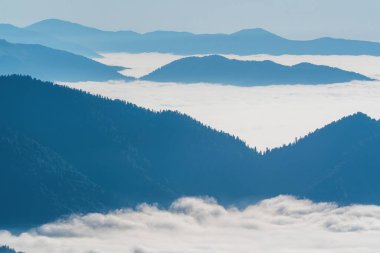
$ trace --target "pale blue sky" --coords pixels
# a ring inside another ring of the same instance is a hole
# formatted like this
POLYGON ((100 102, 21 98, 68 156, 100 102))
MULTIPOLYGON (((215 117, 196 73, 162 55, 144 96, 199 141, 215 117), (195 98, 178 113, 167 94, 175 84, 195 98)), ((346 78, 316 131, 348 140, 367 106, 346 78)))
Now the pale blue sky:
POLYGON ((198 33, 211 33, 222 32, 229 33, 245 28, 261 27, 286 37, 297 39, 306 39, 324 36, 354 38, 380 41, 380 0, 227 0, 32 0, 0 0, 0 22, 23 26, 46 18, 56 18, 68 20, 108 30, 131 30, 142 32, 157 30, 167 30, 188 31, 198 33))

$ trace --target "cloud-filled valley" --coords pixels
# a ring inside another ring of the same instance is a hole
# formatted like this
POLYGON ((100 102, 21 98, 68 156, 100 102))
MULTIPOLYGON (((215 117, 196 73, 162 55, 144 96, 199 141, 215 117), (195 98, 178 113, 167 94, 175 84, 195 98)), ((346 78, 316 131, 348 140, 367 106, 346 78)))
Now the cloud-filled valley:
MULTIPOLYGON (((380 81, 364 82, 358 81, 340 84, 307 86, 302 85, 257 87, 239 87, 204 84, 198 84, 182 85, 174 83, 158 83, 143 81, 137 81, 129 83, 115 81, 108 82, 65 83, 66 85, 93 93, 116 99, 122 99, 153 110, 177 110, 191 116, 212 127, 240 137, 250 145, 263 149, 279 146, 291 142, 297 137, 303 136, 310 132, 344 116, 361 111, 375 118, 380 118, 380 105, 378 101, 380 97, 380 81), (302 124, 298 123, 302 118, 302 124)), ((374 77, 378 75, 372 63, 377 62, 380 70, 380 60, 370 57, 371 64, 364 65, 366 57, 352 57, 350 61, 343 57, 329 57, 315 58, 315 63, 339 62, 343 69, 349 69, 357 59, 357 64, 364 74, 374 77)), ((152 69, 169 59, 161 59, 153 60, 158 56, 153 54, 152 69)), ((134 71, 141 74, 146 70, 137 67, 134 71)), ((291 57, 277 57, 283 60, 291 57)), ((142 58, 147 59, 145 54, 142 58)))
POLYGON ((162 209, 155 206, 143 204, 134 209, 119 210, 106 214, 90 214, 82 216, 75 216, 39 227, 17 235, 4 231, 0 231, 0 241, 20 250, 24 250, 31 253, 72 252, 82 253, 87 252, 143 253, 174 252, 194 253, 215 252, 269 252, 273 253, 304 252, 328 253, 333 252, 344 253, 359 252, 363 253, 376 252, 380 245, 378 238, 380 234, 380 206, 358 205, 340 207, 330 203, 314 203, 308 200, 303 200, 288 196, 278 196, 241 209, 230 207, 226 208, 209 198, 183 198, 176 201, 167 209, 162 209))
MULTIPOLYGON (((125 100, 153 110, 176 110, 189 115, 214 128, 221 130, 239 137, 251 146, 262 150, 279 146, 292 142, 296 138, 303 136, 310 132, 344 116, 361 111, 376 119, 380 118, 380 81, 354 81, 349 83, 309 86, 301 85, 285 85, 262 87, 237 87, 221 85, 212 85, 205 83, 183 85, 174 83, 157 83, 145 81, 136 81, 128 84, 123 82, 103 82, 65 83, 71 87, 82 89, 94 94, 100 94, 111 98, 125 100)), ((286 65, 292 65, 305 62, 336 67, 349 71, 354 71, 376 79, 380 78, 380 57, 366 56, 300 56, 288 55, 280 56, 258 55, 246 56, 224 55, 229 58, 243 60, 269 60, 286 65)), ((103 54, 102 62, 111 65, 118 65, 130 68, 121 73, 136 77, 140 77, 149 73, 159 67, 182 57, 177 55, 153 53, 139 54, 118 53, 114 54, 103 54)))
MULTIPOLYGON (((380 41, 352 40, 329 35, 306 40, 296 40, 257 22, 229 33, 196 34, 189 26, 177 31, 168 31, 159 26, 153 31, 141 33, 124 28, 120 30, 101 30, 113 20, 99 20, 104 24, 96 28, 76 18, 64 21, 45 6, 50 17, 21 27, 2 22, 0 26, 0 216, 0 253, 378 253, 380 246, 380 101, 380 41)), ((318 13, 341 10, 331 5, 329 11, 309 2, 310 14, 292 5, 291 9, 321 19, 318 13)), ((94 0, 85 10, 72 5, 72 14, 78 17, 97 7, 94 0)), ((226 4, 220 3, 209 14, 209 20, 197 20, 205 26, 226 4)), ((183 17, 172 18, 162 16, 163 22, 178 23, 183 17)), ((162 7, 143 9, 145 13, 162 11, 162 7)), ((111 0, 103 14, 117 6, 111 0)), ((234 20, 239 13, 227 8, 234 20)), ((299 15, 289 15, 300 23, 299 15)), ((194 17, 191 8, 185 11, 194 17)))

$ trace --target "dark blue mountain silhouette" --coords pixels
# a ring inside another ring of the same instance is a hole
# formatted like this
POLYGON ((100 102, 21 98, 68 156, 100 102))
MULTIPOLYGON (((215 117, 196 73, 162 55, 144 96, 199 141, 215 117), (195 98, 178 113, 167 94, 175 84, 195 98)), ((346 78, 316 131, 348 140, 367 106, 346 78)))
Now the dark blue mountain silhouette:
POLYGON ((0 209, 0 225, 13 228, 16 226, 20 227, 33 221, 46 221, 62 215, 78 212, 84 212, 99 211, 105 208, 104 204, 106 200, 105 196, 101 189, 74 168, 57 153, 33 140, 8 128, 0 127, 0 158, 1 162, 0 179, 0 195, 2 202, 8 207, 0 209))
POLYGON ((332 123, 312 133, 293 144, 273 150, 264 156, 264 166, 269 174, 265 176, 272 184, 276 185, 275 193, 287 193, 309 198, 320 201, 335 201, 341 203, 379 203, 380 186, 378 187, 377 179, 380 174, 379 166, 380 162, 380 157, 377 152, 380 146, 380 122, 370 118, 364 114, 358 113, 332 123))
POLYGON ((116 79, 121 79, 126 80, 130 79, 118 73, 118 71, 124 68, 118 67, 113 67, 105 65, 84 57, 67 52, 53 49, 38 45, 20 44, 12 44, 0 39, 0 74, 4 75, 9 74, 19 74, 32 75, 43 80, 62 81, 104 81, 116 79))
POLYGON ((18 252, 11 248, 7 246, 0 246, 0 253, 21 253, 23 252, 18 252))
POLYGON ((292 144, 261 154, 249 148, 241 141, 224 133, 213 130, 187 116, 174 112, 152 112, 124 102, 111 100, 22 76, 0 77, 0 198, 5 208, 0 209, 0 227, 29 225, 48 221, 75 212, 100 211, 134 205, 141 202, 155 202, 165 206, 177 197, 189 195, 215 197, 223 203, 228 204, 256 200, 281 194, 291 194, 316 200, 336 201, 340 203, 379 203, 380 188, 377 181, 379 174, 380 122, 360 113, 342 119, 314 132, 292 144))
POLYGON ((363 41, 328 38, 322 38, 313 40, 303 41, 289 40, 276 35, 262 29, 250 29, 244 30, 231 34, 196 34, 181 32, 170 32, 162 31, 140 34, 134 32, 126 31, 112 32, 104 31, 60 20, 52 19, 48 19, 34 24, 24 29, 53 36, 59 40, 72 43, 86 47, 98 52, 110 52, 121 51, 138 53, 141 52, 155 52, 172 53, 188 55, 193 54, 237 54, 241 55, 258 54, 271 54, 276 55, 287 54, 306 55, 304 54, 317 55, 380 55, 380 43, 363 41))
POLYGON ((66 41, 62 41, 55 37, 45 33, 41 33, 21 28, 8 24, 0 24, 0 38, 8 41, 12 43, 33 44, 39 44, 48 47, 66 51, 81 55, 88 57, 101 57, 100 55, 86 47, 85 46, 66 41))
POLYGON ((225 199, 233 199, 244 194, 245 186, 235 187, 240 184, 247 186, 248 178, 242 178, 238 175, 247 175, 255 163, 259 154, 249 148, 242 142, 226 134, 213 130, 186 116, 173 112, 156 113, 119 101, 113 101, 49 83, 44 83, 27 77, 12 76, 0 78, 0 127, 9 131, 2 131, 4 143, 4 152, 0 152, 0 168, 2 175, 0 179, 10 183, 1 184, 5 189, 0 190, 1 199, 6 200, 7 209, 0 209, 0 225, 19 221, 42 222, 57 217, 56 203, 61 204, 60 215, 71 213, 67 206, 72 206, 72 211, 78 211, 77 204, 83 207, 83 212, 94 207, 92 183, 104 191, 108 199, 114 199, 110 205, 98 198, 100 203, 110 208, 133 205, 142 201, 167 203, 182 195, 201 195, 206 193, 225 199), (89 195, 88 199, 79 195, 71 201, 66 200, 66 196, 73 194, 68 188, 89 195), (13 171, 32 171, 14 175, 13 171), (47 191, 45 196, 37 192, 39 189, 47 191), (32 191, 30 185, 42 185, 32 191), (89 180, 80 180, 80 175, 85 175, 89 180), (20 184, 16 182, 27 182, 31 184, 20 184), (41 167, 33 166, 39 162, 41 167), (72 175, 74 170, 78 176, 72 175), (51 181, 43 181, 50 177, 51 181), (41 195, 41 199, 34 200, 41 195))
POLYGON ((354 80, 372 80, 360 74, 326 66, 303 63, 292 66, 284 66, 271 61, 246 61, 232 60, 221 56, 213 55, 202 57, 190 57, 177 60, 162 67, 143 77, 141 79, 160 82, 196 83, 201 82, 227 84, 243 86, 269 85, 280 84, 324 84, 344 82, 348 82, 354 80))

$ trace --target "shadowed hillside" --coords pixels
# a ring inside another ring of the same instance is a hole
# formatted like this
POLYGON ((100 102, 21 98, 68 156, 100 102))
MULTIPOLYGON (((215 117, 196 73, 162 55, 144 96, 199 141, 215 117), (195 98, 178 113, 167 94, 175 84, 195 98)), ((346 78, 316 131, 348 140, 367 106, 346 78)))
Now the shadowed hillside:
POLYGON ((360 113, 346 117, 312 133, 293 144, 273 150, 265 155, 265 166, 269 173, 266 177, 277 187, 276 191, 306 197, 319 201, 336 201, 340 203, 379 203, 380 189, 378 185, 378 178, 380 174, 380 156, 378 152, 380 145, 380 122, 360 113))
POLYGON ((2 226, 20 226, 27 224, 31 221, 42 222, 53 219, 63 214, 69 214, 77 212, 87 212, 104 210, 105 197, 100 188, 83 175, 77 171, 61 157, 56 153, 48 148, 29 138, 25 137, 5 128, 0 128, 0 159, 1 163, 0 178, 0 198, 2 202, 7 208, 0 208, 0 222, 2 226))

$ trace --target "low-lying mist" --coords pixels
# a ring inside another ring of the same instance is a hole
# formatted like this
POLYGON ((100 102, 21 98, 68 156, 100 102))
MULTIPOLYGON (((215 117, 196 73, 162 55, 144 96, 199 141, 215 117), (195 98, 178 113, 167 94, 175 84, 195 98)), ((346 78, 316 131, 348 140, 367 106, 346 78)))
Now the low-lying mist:
POLYGON ((220 205, 214 200, 209 198, 181 198, 174 202, 169 209, 160 209, 154 206, 143 204, 134 209, 119 210, 106 214, 91 214, 80 216, 76 216, 39 227, 18 235, 13 235, 6 231, 0 231, 0 242, 29 253, 63 253, 74 252, 78 253, 91 252, 117 253, 170 252, 174 253, 181 252, 188 253, 230 252, 249 253, 253 252, 280 253, 298 252, 343 253, 359 252, 363 253, 378 252, 380 245, 380 206, 358 205, 340 207, 331 203, 314 203, 308 200, 303 200, 288 196, 279 196, 239 209, 232 207, 227 208, 220 205))

